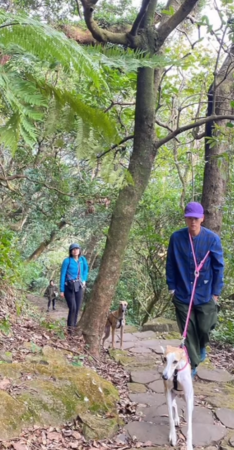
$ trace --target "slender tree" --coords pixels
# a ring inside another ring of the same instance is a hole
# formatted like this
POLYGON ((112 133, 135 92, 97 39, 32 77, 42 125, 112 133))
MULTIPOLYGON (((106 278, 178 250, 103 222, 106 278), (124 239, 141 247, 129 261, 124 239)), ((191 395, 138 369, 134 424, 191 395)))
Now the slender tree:
MULTIPOLYGON (((221 232, 223 212, 223 208, 225 200, 228 176, 228 167, 227 150, 228 144, 225 133, 228 120, 222 119, 215 122, 207 122, 205 130, 205 163, 202 202, 205 210, 205 220, 204 225, 219 234, 221 232)), ((233 76, 234 70, 234 46, 232 46, 225 60, 220 69, 215 76, 214 81, 210 87, 208 95, 208 104, 207 117, 212 114, 221 115, 229 115, 233 114, 233 104, 230 100, 233 98, 234 90, 233 76)))

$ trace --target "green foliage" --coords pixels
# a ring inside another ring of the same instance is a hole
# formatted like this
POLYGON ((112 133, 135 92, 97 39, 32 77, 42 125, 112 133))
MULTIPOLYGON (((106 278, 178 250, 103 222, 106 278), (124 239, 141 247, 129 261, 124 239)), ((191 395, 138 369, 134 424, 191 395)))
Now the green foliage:
MULTIPOLYGON (((0 105, 1 123, 0 138, 5 147, 1 157, 6 175, 21 174, 27 178, 11 180, 1 185, 3 222, 9 224, 9 229, 17 229, 18 242, 11 231, 5 257, 1 258, 6 277, 18 266, 22 282, 42 293, 52 276, 58 282, 61 263, 67 252, 68 244, 77 239, 86 251, 91 245, 94 259, 85 297, 89 297, 100 263, 113 205, 120 189, 133 181, 127 169, 133 146, 132 140, 116 145, 134 132, 134 117, 136 86, 136 74, 139 67, 168 67, 163 74, 156 104, 156 139, 162 138, 178 125, 182 126, 194 120, 198 112, 201 117, 206 115, 208 89, 213 79, 215 59, 210 46, 199 37, 192 50, 188 40, 193 41, 194 35, 185 23, 186 33, 175 35, 164 49, 164 55, 151 58, 144 53, 111 46, 84 48, 47 24, 54 17, 62 17, 63 12, 57 11, 56 1, 50 0, 43 6, 43 23, 37 22, 35 17, 41 4, 41 0, 16 0, 13 5, 30 11, 30 15, 0 13, 1 53, 10 59, 0 66, 0 105), (26 259, 43 242, 48 242, 54 232, 55 238, 45 248, 37 263, 15 264, 15 247, 26 259), (66 218, 67 226, 59 231, 57 225, 61 218, 66 218), (110 203, 107 208, 99 202, 106 197, 110 203), (98 238, 94 245, 92 239, 97 233, 98 238), (13 158, 6 148, 13 149, 13 158), (91 204, 91 213, 86 204, 91 204)), ((186 132, 160 149, 148 188, 138 208, 123 266, 122 274, 112 307, 116 310, 119 300, 127 300, 129 304, 128 322, 140 324, 146 318, 166 314, 170 304, 165 278, 165 257, 170 234, 184 225, 182 212, 183 204, 192 199, 201 200, 204 163, 204 141, 194 141, 192 133, 186 132)), ((227 264, 225 296, 233 293, 234 254, 233 250, 234 192, 233 169, 231 160, 233 143, 233 125, 229 122, 224 130, 217 127, 219 136, 211 139, 210 143, 216 145, 222 141, 227 145, 227 152, 221 157, 229 160, 229 190, 224 211, 223 239, 227 264)), ((95 9, 95 17, 101 27, 115 26, 117 31, 133 22, 136 12, 127 0, 99 2, 95 9)), ((215 338, 224 342, 233 342, 233 319, 230 311, 221 313, 219 326, 214 333, 215 338)), ((197 27, 207 30, 209 39, 213 38, 214 28, 211 18, 202 13, 197 19, 197 27)), ((63 339, 63 323, 52 324, 41 318, 44 328, 54 331, 63 339)), ((165 11, 160 4, 157 11, 169 16, 174 13, 172 7, 165 11)), ((225 15, 233 6, 225 0, 222 3, 225 15)), ((63 10, 70 11, 77 5, 73 2, 63 10)), ((82 364, 82 358, 77 357, 73 362, 78 365, 82 364)), ((16 307, 20 315, 22 307, 16 307)), ((64 3, 58 0, 59 7, 64 3)))
POLYGON ((162 160, 164 152, 159 155, 158 166, 152 173, 152 179, 140 203, 130 235, 129 245, 125 256, 121 278, 118 285, 113 309, 117 307, 120 300, 124 300, 128 301, 128 312, 127 323, 141 324, 141 323, 164 314, 170 306, 171 301, 166 284, 165 273, 166 252, 170 236, 175 229, 183 226, 183 217, 179 206, 180 198, 179 181, 175 173, 170 171, 170 166, 162 160))
POLYGON ((59 320, 51 322, 48 322, 45 318, 41 318, 40 323, 41 326, 46 329, 52 331, 57 335, 60 340, 64 340, 65 338, 64 330, 65 326, 65 320, 59 320))
POLYGON ((38 353, 36 354, 41 353, 42 353, 42 348, 38 346, 33 342, 31 342, 31 349, 32 353, 38 353))
POLYGON ((14 233, 6 229, 0 225, 0 267, 1 279, 5 282, 9 282, 13 283, 19 279, 20 275, 20 271, 19 267, 22 263, 19 251, 17 249, 17 240, 15 237, 14 233))
POLYGON ((43 276, 42 275, 43 271, 43 267, 41 263, 39 262, 30 262, 32 263, 27 263, 21 264, 20 269, 21 276, 19 281, 19 285, 22 287, 27 287, 28 289, 33 288, 34 291, 39 291, 43 288, 45 288, 47 284, 47 280, 45 281, 43 276))
POLYGON ((11 324, 9 318, 10 317, 5 317, 4 319, 0 320, 0 330, 4 335, 8 336, 10 334, 11 330, 11 324))
POLYGON ((83 362, 85 358, 85 356, 84 355, 80 355, 78 356, 74 356, 72 361, 72 365, 76 367, 81 367, 83 366, 83 362))
POLYGON ((227 299, 221 303, 223 305, 218 317, 218 324, 216 328, 212 333, 212 335, 213 339, 219 343, 224 344, 230 344, 234 345, 234 317, 233 304, 233 300, 229 300, 227 299))
POLYGON ((6 146, 11 148, 15 151, 21 137, 31 148, 38 138, 38 126, 34 125, 46 118, 54 117, 54 124, 67 106, 73 113, 73 123, 77 115, 87 124, 109 139, 115 138, 116 134, 115 126, 103 112, 86 104, 79 95, 79 84, 85 72, 86 79, 90 78, 95 88, 99 90, 102 85, 106 86, 102 71, 97 58, 91 56, 81 47, 61 33, 46 25, 28 18, 22 15, 10 15, 0 10, 0 34, 3 54, 7 55, 7 60, 0 67, 0 97, 2 101, 0 108, 5 116, 5 122, 0 131, 1 141, 6 146))

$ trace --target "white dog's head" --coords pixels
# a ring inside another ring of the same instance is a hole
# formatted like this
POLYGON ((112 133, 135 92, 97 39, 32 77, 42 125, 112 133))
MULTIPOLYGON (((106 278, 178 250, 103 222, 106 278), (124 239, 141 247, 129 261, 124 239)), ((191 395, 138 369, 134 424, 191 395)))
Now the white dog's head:
POLYGON ((162 347, 163 353, 163 358, 162 358, 165 365, 162 375, 163 380, 170 380, 174 377, 175 370, 179 369, 182 361, 182 363, 187 361, 187 357, 186 350, 182 348, 173 347, 171 346, 167 346, 165 351, 162 347))
POLYGON ((125 301, 120 301, 120 308, 123 314, 124 313, 127 311, 128 303, 125 301))

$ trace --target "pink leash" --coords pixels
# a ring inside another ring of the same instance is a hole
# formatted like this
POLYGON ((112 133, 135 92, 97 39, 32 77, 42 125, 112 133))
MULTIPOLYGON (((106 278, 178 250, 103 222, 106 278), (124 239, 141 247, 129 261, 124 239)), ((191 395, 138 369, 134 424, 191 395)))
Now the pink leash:
POLYGON ((193 303, 195 291, 198 279, 200 274, 200 270, 201 270, 210 252, 211 251, 208 251, 203 259, 200 263, 201 264, 197 265, 197 262, 194 249, 192 238, 190 234, 189 232, 189 234, 190 242, 192 250, 195 267, 195 271, 194 273, 195 277, 192 290, 190 302, 185 325, 184 330, 182 336, 182 340, 181 347, 184 347, 184 343, 187 336, 187 332, 193 303))

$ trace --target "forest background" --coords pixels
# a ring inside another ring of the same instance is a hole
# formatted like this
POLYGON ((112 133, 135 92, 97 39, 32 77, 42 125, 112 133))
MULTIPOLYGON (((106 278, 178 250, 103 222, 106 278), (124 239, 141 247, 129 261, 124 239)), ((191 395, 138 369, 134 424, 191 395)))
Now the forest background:
MULTIPOLYGON (((164 315, 173 318, 173 311, 165 280, 165 261, 168 242, 172 232, 184 226, 183 209, 188 200, 202 201, 206 212, 206 225, 221 235, 225 256, 225 287, 222 295, 219 325, 213 336, 220 342, 234 343, 234 301, 233 212, 234 206, 233 135, 233 77, 234 63, 232 52, 234 6, 232 1, 212 2, 189 2, 195 5, 171 27, 158 51, 152 52, 149 44, 136 43, 134 39, 143 36, 150 22, 150 29, 163 31, 165 23, 172 22, 183 2, 155 3, 151 0, 143 0, 141 9, 127 0, 91 2, 40 0, 11 0, 0 2, 0 200, 1 207, 0 240, 1 291, 3 298, 6 284, 18 290, 18 303, 25 289, 42 295, 52 277, 58 285, 61 263, 71 242, 79 242, 91 268, 85 297, 88 313, 97 316, 101 304, 104 314, 97 328, 99 336, 109 307, 116 308, 121 299, 129 303, 128 322, 140 325, 152 318, 164 315), (132 163, 139 133, 142 148, 149 148, 152 143, 141 128, 149 104, 154 116, 152 153, 145 156, 148 174, 138 190, 132 163), (139 103, 140 78, 154 75, 155 97, 147 90, 139 103), (89 16, 91 3, 95 12, 96 28, 89 16), (140 103, 145 109, 140 121, 136 105, 140 103), (124 40, 130 31, 134 37, 131 44, 124 40), (125 196, 124 203, 120 204, 120 195, 125 196), (132 214, 126 226, 126 214, 132 214), (109 272, 107 278, 105 266, 106 260, 109 272)), ((85 313, 80 324, 85 330, 85 313)))

